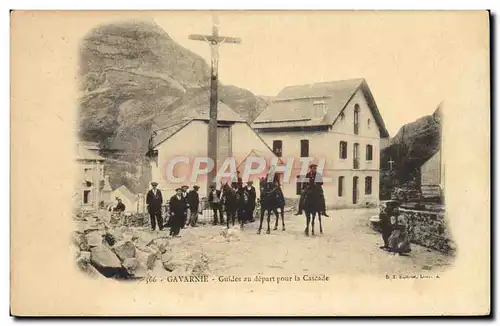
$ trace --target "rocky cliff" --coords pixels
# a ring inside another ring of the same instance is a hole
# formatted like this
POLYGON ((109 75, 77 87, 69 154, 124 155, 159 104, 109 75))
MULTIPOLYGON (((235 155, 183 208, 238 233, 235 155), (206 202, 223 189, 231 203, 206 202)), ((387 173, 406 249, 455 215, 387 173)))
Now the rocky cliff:
POLYGON ((403 184, 414 179, 417 181, 418 187, 419 171, 421 165, 425 162, 440 149, 441 143, 441 110, 439 106, 433 114, 422 117, 413 122, 404 125, 394 137, 390 140, 389 145, 381 150, 381 198, 387 197, 387 192, 390 187, 403 184), (394 161, 392 170, 390 170, 389 160, 394 161))
MULTIPOLYGON (((157 116, 174 111, 188 100, 193 101, 193 97, 208 98, 209 76, 209 66, 201 57, 177 44, 163 29, 153 23, 147 22, 128 22, 100 26, 90 31, 82 41, 80 57, 80 106, 79 137, 83 140, 100 142, 103 156, 113 159, 106 163, 112 185, 125 184, 135 190, 142 190, 145 186, 141 173, 142 169, 135 168, 143 164, 153 123, 157 116), (124 169, 135 176, 135 180, 123 179, 124 169)), ((220 100, 232 108, 242 117, 251 123, 267 105, 267 101, 246 90, 234 86, 219 84, 220 100)))

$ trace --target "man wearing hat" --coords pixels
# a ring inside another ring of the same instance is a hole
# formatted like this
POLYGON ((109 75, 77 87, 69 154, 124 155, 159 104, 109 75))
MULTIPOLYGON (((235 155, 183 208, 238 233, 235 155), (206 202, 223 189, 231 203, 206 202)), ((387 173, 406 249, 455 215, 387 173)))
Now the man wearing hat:
POLYGON ((214 218, 213 225, 217 225, 219 221, 218 220, 220 216, 220 224, 223 225, 224 223, 224 219, 222 209, 221 197, 221 193, 219 189, 218 191, 215 184, 210 185, 210 192, 208 196, 208 201, 210 206, 214 213, 214 218))
POLYGON ((199 193, 198 195, 199 186, 195 185, 192 190, 188 193, 186 198, 189 207, 190 213, 189 219, 187 225, 192 225, 190 226, 195 227, 198 225, 196 225, 198 217, 199 209, 199 193))
POLYGON ((181 226, 182 230, 183 229, 185 228, 188 216, 188 212, 189 204, 187 200, 187 196, 188 194, 187 189, 188 191, 189 187, 190 186, 184 185, 181 187, 182 197, 186 204, 185 209, 183 223, 181 226))
POLYGON ((156 223, 158 223, 159 230, 163 230, 163 222, 162 218, 161 209, 163 202, 161 190, 157 189, 158 183, 156 182, 151 182, 152 189, 148 191, 146 198, 146 202, 148 211, 150 215, 151 227, 153 231, 156 229, 156 223))
POLYGON ((176 189, 176 194, 170 198, 169 202, 170 220, 170 236, 178 236, 181 228, 184 222, 184 213, 186 210, 186 200, 182 196, 182 191, 181 187, 176 189))
POLYGON ((317 170, 317 164, 312 163, 309 167, 309 171, 306 175, 306 178, 309 182, 302 185, 301 194, 299 202, 299 211, 294 215, 298 215, 302 214, 306 192, 307 193, 314 189, 318 189, 318 193, 321 199, 321 206, 322 215, 328 217, 330 216, 326 212, 326 204, 323 190, 322 186, 323 184, 322 180, 322 176, 317 170))
POLYGON ((245 213, 245 218, 244 222, 249 222, 253 220, 253 213, 255 209, 256 201, 256 191, 254 186, 253 185, 253 181, 249 180, 246 186, 243 190, 243 195, 245 199, 244 203, 245 203, 244 211, 245 213))
POLYGON ((122 198, 116 197, 117 203, 117 205, 113 208, 113 212, 115 212, 119 213, 124 212, 126 208, 121 199, 122 198))

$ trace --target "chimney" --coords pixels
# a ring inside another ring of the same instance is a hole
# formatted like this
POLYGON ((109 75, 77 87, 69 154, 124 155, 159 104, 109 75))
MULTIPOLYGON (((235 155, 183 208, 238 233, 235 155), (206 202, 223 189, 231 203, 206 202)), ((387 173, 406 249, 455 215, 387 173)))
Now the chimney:
POLYGON ((315 119, 319 119, 323 118, 326 114, 327 112, 327 108, 325 103, 324 100, 317 100, 313 102, 312 114, 312 118, 315 119))

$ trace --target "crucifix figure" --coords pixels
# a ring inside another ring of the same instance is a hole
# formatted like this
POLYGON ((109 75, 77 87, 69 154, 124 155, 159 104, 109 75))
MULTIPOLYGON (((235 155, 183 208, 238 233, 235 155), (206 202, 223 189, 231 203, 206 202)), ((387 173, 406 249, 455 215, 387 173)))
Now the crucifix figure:
POLYGON ((388 162, 390 166, 390 170, 392 171, 393 167, 393 163, 395 163, 392 159, 391 157, 390 160, 388 162))
POLYGON ((197 34, 189 35, 188 39, 199 41, 204 41, 209 43, 211 50, 211 69, 210 92, 210 106, 208 132, 208 157, 213 160, 214 168, 208 173, 207 194, 210 192, 210 185, 215 180, 217 165, 217 122, 218 100, 217 88, 218 84, 218 71, 219 49, 219 45, 226 43, 232 43, 237 44, 242 42, 239 38, 222 36, 219 35, 219 23, 217 15, 212 15, 213 23, 211 35, 201 35, 197 34))

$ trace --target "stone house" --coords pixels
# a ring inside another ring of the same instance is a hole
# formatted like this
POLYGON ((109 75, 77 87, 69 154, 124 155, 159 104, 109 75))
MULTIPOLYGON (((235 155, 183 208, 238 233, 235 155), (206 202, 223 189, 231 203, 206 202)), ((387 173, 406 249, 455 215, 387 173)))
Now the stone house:
POLYGON ((84 142, 79 142, 76 146, 76 152, 77 172, 78 174, 73 206, 77 209, 90 210, 97 210, 102 200, 102 190, 104 186, 104 164, 105 158, 99 155, 99 148, 96 143, 84 142))

